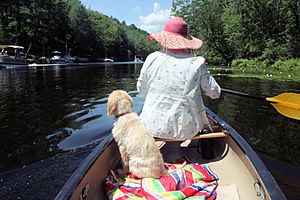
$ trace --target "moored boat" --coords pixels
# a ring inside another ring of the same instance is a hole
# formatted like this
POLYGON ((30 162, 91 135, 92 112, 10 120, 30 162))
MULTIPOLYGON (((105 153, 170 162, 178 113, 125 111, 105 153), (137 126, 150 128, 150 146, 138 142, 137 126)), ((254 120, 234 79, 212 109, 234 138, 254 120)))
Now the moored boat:
POLYGON ((65 62, 65 60, 62 56, 61 52, 59 51, 53 51, 51 54, 50 63, 53 64, 64 64, 65 62))
POLYGON ((24 52, 23 54, 24 47, 20 46, 12 45, 0 45, 0 69, 2 66, 2 68, 21 67, 25 67, 28 65, 25 56, 24 52))
POLYGON ((75 57, 73 57, 69 55, 67 56, 65 56, 65 63, 71 63, 71 64, 75 62, 75 57))
POLYGON ((135 55, 134 60, 134 62, 142 63, 144 61, 142 59, 135 55))
MULTIPOLYGON (((267 199, 286 199, 283 193, 269 171, 251 147, 232 127, 221 119, 214 113, 207 108, 207 112, 213 132, 212 133, 202 134, 195 136, 190 144, 180 148, 180 141, 164 141, 160 149, 166 162, 171 162, 179 158, 185 158, 192 163, 197 163, 206 165, 218 176, 217 199, 237 199, 244 200, 267 199)), ((104 187, 106 178, 110 169, 116 169, 120 162, 120 156, 118 151, 118 147, 111 135, 104 139, 84 161, 66 183, 55 199, 107 199, 104 187)))
POLYGON ((104 62, 114 62, 114 60, 109 58, 104 58, 104 62))

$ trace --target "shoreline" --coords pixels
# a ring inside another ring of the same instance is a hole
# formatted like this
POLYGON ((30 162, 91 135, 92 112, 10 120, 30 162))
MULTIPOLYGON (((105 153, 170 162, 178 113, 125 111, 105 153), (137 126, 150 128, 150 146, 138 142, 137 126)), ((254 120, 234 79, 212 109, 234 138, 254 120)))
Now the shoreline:
POLYGON ((294 81, 292 82, 300 81, 300 71, 296 70, 289 72, 271 69, 270 67, 257 67, 253 68, 243 67, 230 67, 217 66, 213 67, 208 68, 211 72, 213 76, 225 76, 241 78, 256 78, 266 80, 287 81, 294 81))
POLYGON ((223 75, 225 74, 231 77, 247 77, 263 79, 267 80, 286 81, 300 81, 300 58, 294 58, 292 59, 282 60, 278 60, 272 64, 267 60, 261 61, 254 59, 236 59, 232 61, 232 65, 229 67, 222 66, 218 66, 210 68, 213 71, 220 71, 217 75, 223 75))

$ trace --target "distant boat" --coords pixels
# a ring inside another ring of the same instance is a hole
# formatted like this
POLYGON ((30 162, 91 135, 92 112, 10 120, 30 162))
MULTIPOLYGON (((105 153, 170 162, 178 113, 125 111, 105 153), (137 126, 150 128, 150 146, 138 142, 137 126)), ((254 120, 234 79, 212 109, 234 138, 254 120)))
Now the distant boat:
POLYGON ((12 45, 0 45, 0 68, 20 67, 24 67, 28 66, 26 59, 24 52, 23 54, 24 47, 20 46, 12 45))
POLYGON ((70 64, 75 63, 76 58, 72 56, 71 55, 71 48, 69 48, 68 51, 69 52, 65 54, 67 55, 63 58, 65 58, 65 62, 68 63, 72 63, 70 64))
POLYGON ((106 57, 104 58, 99 58, 98 57, 97 62, 114 62, 114 60, 106 57))
POLYGON ((64 64, 65 62, 65 60, 62 56, 61 52, 59 51, 53 51, 51 54, 50 63, 53 64, 64 64))
POLYGON ((104 62, 114 62, 114 60, 109 58, 104 58, 104 62))
POLYGON ((143 62, 140 58, 135 55, 134 62, 143 62))
POLYGON ((66 57, 64 58, 66 63, 74 63, 76 59, 76 58, 69 55, 68 56, 64 56, 66 57))

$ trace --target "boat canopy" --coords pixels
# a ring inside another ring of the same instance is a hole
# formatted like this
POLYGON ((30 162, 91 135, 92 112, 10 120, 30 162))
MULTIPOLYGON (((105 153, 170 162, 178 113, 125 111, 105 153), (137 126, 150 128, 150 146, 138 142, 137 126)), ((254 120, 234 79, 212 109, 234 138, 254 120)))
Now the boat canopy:
POLYGON ((0 45, 0 49, 8 48, 11 47, 9 48, 20 49, 24 49, 24 47, 23 46, 11 45, 0 45))
POLYGON ((50 53, 54 54, 61 54, 61 52, 59 51, 54 51, 50 53))

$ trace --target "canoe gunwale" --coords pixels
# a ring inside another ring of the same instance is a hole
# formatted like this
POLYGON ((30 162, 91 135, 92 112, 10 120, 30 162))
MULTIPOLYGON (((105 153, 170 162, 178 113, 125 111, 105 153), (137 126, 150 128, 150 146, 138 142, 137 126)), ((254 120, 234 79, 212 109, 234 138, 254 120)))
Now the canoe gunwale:
POLYGON ((211 116, 213 120, 217 121, 228 133, 231 138, 232 138, 245 154, 246 154, 256 170, 263 183, 264 184, 271 199, 283 199, 281 200, 287 199, 280 188, 272 175, 265 165, 252 148, 240 134, 235 131, 230 125, 221 119, 221 118, 208 108, 206 108, 206 110, 207 114, 211 116))

